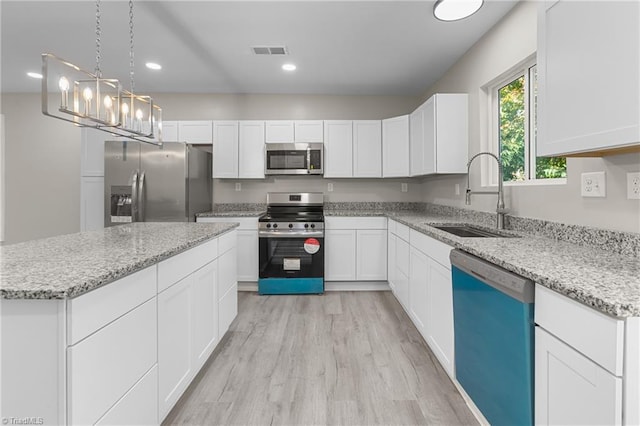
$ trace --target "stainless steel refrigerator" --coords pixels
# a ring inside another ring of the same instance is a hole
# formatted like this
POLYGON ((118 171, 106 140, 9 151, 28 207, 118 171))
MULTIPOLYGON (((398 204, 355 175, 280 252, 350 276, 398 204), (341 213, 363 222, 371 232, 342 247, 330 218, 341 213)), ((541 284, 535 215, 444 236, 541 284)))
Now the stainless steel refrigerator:
POLYGON ((212 206, 211 147, 172 142, 164 143, 162 147, 133 141, 106 141, 105 149, 105 226, 112 226, 120 223, 139 222, 180 222, 195 221, 195 214, 210 210, 212 206))

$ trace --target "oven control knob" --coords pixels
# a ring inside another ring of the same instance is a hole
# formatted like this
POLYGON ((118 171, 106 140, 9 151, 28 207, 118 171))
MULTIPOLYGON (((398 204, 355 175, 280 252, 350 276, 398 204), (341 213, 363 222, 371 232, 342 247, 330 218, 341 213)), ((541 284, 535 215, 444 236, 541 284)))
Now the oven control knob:
POLYGON ((271 224, 267 223, 269 224, 266 224, 266 226, 267 228, 271 228, 271 224))
POLYGON ((315 228, 315 224, 311 224, 311 228, 315 228))
POLYGON ((293 228, 293 226, 291 223, 289 224, 288 225, 289 228, 293 228))
POLYGON ((310 225, 305 223, 304 226, 304 228, 308 228, 309 226, 310 225))
POLYGON ((276 224, 273 224, 273 228, 277 228, 278 226, 277 222, 276 224))

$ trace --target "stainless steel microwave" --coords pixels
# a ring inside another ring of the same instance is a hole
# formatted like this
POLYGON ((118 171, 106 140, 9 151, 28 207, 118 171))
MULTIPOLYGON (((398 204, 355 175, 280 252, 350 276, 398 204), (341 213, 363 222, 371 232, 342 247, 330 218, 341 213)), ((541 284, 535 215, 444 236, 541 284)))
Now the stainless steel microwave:
POLYGON ((321 143, 267 143, 265 146, 265 175, 323 175, 323 151, 324 145, 321 143))

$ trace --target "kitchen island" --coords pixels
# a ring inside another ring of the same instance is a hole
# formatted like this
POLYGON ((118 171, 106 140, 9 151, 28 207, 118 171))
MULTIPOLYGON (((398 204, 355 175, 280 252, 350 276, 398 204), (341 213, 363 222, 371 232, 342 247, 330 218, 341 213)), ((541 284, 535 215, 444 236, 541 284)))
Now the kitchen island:
POLYGON ((158 424, 172 408, 223 336, 237 312, 236 247, 236 223, 197 224, 193 223, 135 223, 95 231, 66 235, 0 247, 0 284, 2 327, 2 418, 13 424, 158 424))

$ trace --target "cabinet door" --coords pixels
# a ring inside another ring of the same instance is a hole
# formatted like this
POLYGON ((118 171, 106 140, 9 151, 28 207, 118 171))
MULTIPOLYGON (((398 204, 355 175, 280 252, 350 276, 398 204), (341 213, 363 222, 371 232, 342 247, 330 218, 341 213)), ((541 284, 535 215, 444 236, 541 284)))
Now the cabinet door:
POLYGON ((637 98, 640 88, 640 3, 636 1, 604 2, 577 2, 564 0, 555 2, 543 2, 539 3, 537 68, 538 74, 538 106, 537 155, 557 155, 593 151, 636 144, 640 141, 640 103, 637 98))
POLYGON ((410 128, 410 151, 411 155, 410 162, 410 176, 418 176, 424 174, 424 112, 425 106, 421 104, 414 112, 410 114, 409 120, 410 128))
POLYGON ((353 177, 382 177, 382 140, 381 121, 377 120, 361 120, 353 122, 353 177))
POLYGON ((104 142, 107 138, 111 139, 107 133, 97 130, 89 128, 81 128, 81 176, 104 176, 104 142))
POLYGON ((409 176, 409 116, 405 115, 388 119, 382 121, 382 139, 383 151, 382 160, 383 166, 382 177, 405 177, 409 176))
POLYGON ((397 236, 393 234, 390 229, 388 232, 387 265, 388 275, 388 280, 389 286, 394 294, 396 298, 398 297, 395 284, 397 275, 396 266, 396 258, 397 236))
POLYGON ((468 94, 436 94, 431 98, 435 98, 435 150, 434 154, 435 162, 435 172, 451 174, 458 173, 466 173, 467 169, 468 153, 468 94))
POLYGON ((360 281, 372 281, 387 280, 387 230, 358 230, 356 234, 357 239, 356 244, 356 279, 360 281))
POLYGON ((81 221, 80 230, 85 231, 101 229, 104 227, 104 177, 91 177, 83 176, 81 179, 81 208, 80 217, 81 221))
POLYGON ((159 376, 159 406, 160 420, 165 417, 177 401, 189 384, 194 373, 193 367, 192 318, 191 312, 192 298, 192 276, 189 276, 158 294, 158 354, 159 376))
POLYGON ((292 121, 271 120, 265 122, 265 143, 289 143, 294 141, 294 122, 292 121))
POLYGON ((546 425, 574 424, 589 425, 619 425, 622 421, 622 379, 614 376, 572 348, 548 333, 540 327, 536 327, 535 336, 535 424, 546 425))
POLYGON ((356 280, 356 230, 325 230, 325 281, 352 281, 356 280))
POLYGON ((264 171, 265 165, 264 141, 265 139, 265 126, 263 121, 239 121, 239 128, 238 159, 238 178, 256 178, 260 179, 265 177, 264 171))
POLYGON ((422 174, 432 174, 436 172, 436 162, 437 158, 436 143, 436 96, 431 96, 424 105, 423 116, 423 136, 422 165, 423 165, 422 174))
POLYGON ((213 139, 212 126, 212 121, 178 121, 178 133, 181 141, 198 144, 211 144, 213 139))
POLYGON ((426 331, 427 329, 426 341, 450 377, 454 378, 454 334, 453 311, 452 280, 451 271, 430 258, 428 264, 427 289, 427 314, 426 331))
POLYGON ((352 121, 347 120, 324 121, 324 132, 325 136, 324 147, 324 157, 325 159, 324 172, 324 178, 339 177, 353 177, 353 128, 352 121))
POLYGON ((258 232, 254 230, 239 230, 237 236, 237 254, 238 258, 237 265, 237 281, 245 281, 258 282, 258 255, 259 251, 258 246, 259 242, 258 237, 258 232))
POLYGON ((218 306, 217 283, 217 260, 209 263, 194 273, 192 279, 193 304, 192 308, 193 322, 193 343, 194 347, 193 352, 194 357, 193 361, 195 372, 199 369, 209 357, 218 342, 218 306))
POLYGON ((178 121, 162 121, 162 140, 166 142, 175 142, 180 141, 178 131, 178 121))
POLYGON ((427 284, 429 272, 429 258, 421 252, 411 247, 410 252, 409 296, 409 313, 416 327, 426 340, 426 330, 428 311, 428 293, 427 284))
POLYGON ((294 121, 294 142, 323 142, 323 122, 320 120, 316 120, 312 121, 294 121))
POLYGON ((213 161, 212 159, 213 178, 238 178, 238 121, 216 121, 213 125, 213 161))
POLYGON ((237 276, 236 272, 237 268, 237 248, 233 247, 218 258, 218 276, 219 318, 218 335, 222 338, 228 329, 230 324, 237 315, 237 276))

